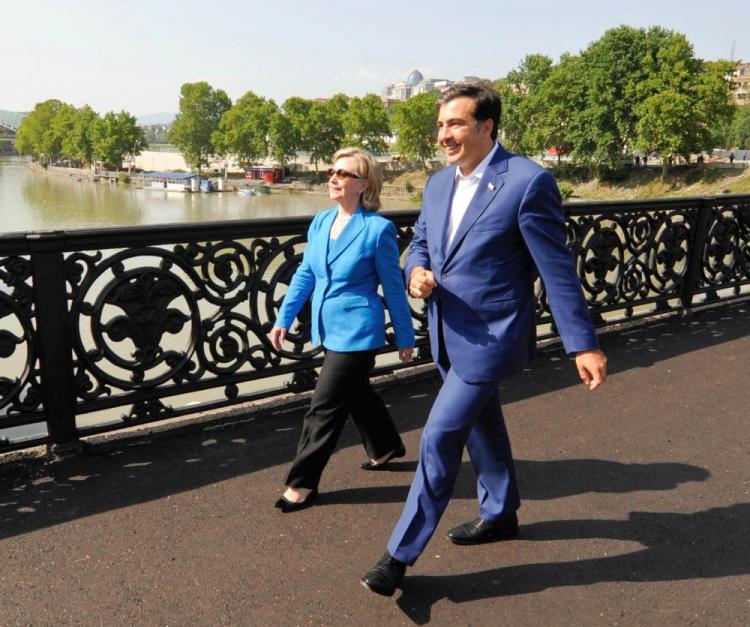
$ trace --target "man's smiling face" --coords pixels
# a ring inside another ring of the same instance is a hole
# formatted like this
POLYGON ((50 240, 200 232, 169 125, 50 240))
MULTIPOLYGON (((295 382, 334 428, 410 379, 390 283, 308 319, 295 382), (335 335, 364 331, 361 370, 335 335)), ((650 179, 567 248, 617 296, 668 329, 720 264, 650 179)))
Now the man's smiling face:
POLYGON ((480 122, 474 117, 475 103, 470 97, 462 96, 451 100, 441 106, 438 115, 438 142, 445 152, 449 163, 458 166, 464 175, 470 173, 482 160, 488 153, 494 143, 491 137, 492 125, 492 120, 487 120, 480 122))

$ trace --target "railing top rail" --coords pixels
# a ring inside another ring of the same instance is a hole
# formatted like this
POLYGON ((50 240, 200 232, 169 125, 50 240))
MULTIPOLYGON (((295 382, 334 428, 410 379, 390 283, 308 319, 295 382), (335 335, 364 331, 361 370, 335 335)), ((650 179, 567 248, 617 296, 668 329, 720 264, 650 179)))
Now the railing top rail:
POLYGON ((619 211, 663 210, 672 209, 692 208, 699 204, 723 204, 741 202, 750 202, 750 194, 736 194, 724 194, 713 196, 695 196, 626 200, 596 201, 568 201, 562 204, 569 215, 580 215, 594 212, 619 211))
MULTIPOLYGON (((143 225, 32 231, 0 234, 0 254, 19 254, 45 250, 71 251, 92 248, 114 248, 128 246, 198 241, 228 237, 235 238, 294 235, 306 228, 313 216, 265 218, 194 223, 173 223, 157 225, 143 225)), ((750 202, 750 194, 727 194, 711 197, 700 196, 635 200, 565 202, 564 207, 567 214, 574 216, 618 211, 622 212, 651 211, 691 208, 707 203, 717 205, 750 202)), ((400 225, 407 225, 413 222, 418 214, 417 208, 410 210, 393 210, 381 213, 400 225)))

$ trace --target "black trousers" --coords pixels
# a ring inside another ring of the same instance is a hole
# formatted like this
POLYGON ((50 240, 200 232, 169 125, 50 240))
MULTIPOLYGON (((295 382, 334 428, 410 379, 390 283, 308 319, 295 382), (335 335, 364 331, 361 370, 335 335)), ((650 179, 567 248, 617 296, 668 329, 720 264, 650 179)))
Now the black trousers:
POLYGON ((317 488, 323 471, 334 450, 348 416, 351 416, 369 458, 378 458, 398 448, 403 442, 382 399, 376 394, 369 381, 369 373, 375 362, 376 351, 342 352, 326 350, 322 368, 315 387, 310 407, 304 418, 302 431, 296 456, 285 484, 292 487, 317 488))

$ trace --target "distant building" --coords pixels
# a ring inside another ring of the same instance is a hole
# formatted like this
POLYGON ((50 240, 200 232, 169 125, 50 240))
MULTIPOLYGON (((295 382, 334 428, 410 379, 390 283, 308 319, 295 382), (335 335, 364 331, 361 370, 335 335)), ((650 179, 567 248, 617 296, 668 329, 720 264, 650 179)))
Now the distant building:
POLYGON ((738 63, 736 68, 731 77, 732 83, 732 88, 735 104, 740 105, 750 104, 750 63, 738 63))
MULTIPOLYGON (((389 85, 383 90, 382 97, 384 103, 388 107, 397 102, 401 102, 421 93, 427 93, 435 91, 441 91, 452 84, 457 82, 449 79, 437 78, 425 78, 418 69, 414 69, 405 80, 389 85)), ((479 77, 468 76, 461 79, 465 82, 470 82, 474 83, 480 81, 479 77)))

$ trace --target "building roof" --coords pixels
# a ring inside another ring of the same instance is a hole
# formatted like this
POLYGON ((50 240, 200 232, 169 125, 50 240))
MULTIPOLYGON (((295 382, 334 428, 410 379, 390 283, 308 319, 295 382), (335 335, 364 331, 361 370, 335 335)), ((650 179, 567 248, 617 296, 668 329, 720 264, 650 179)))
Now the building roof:
POLYGON ((197 177, 197 174, 189 173, 167 172, 147 172, 142 175, 147 178, 156 178, 182 180, 186 180, 197 177))
POLYGON ((0 126, 14 130, 18 129, 23 119, 26 115, 26 113, 20 113, 4 110, 0 110, 0 126))
POLYGON ((407 76, 406 82, 411 85, 416 85, 425 79, 422 74, 419 70, 415 69, 407 76))

